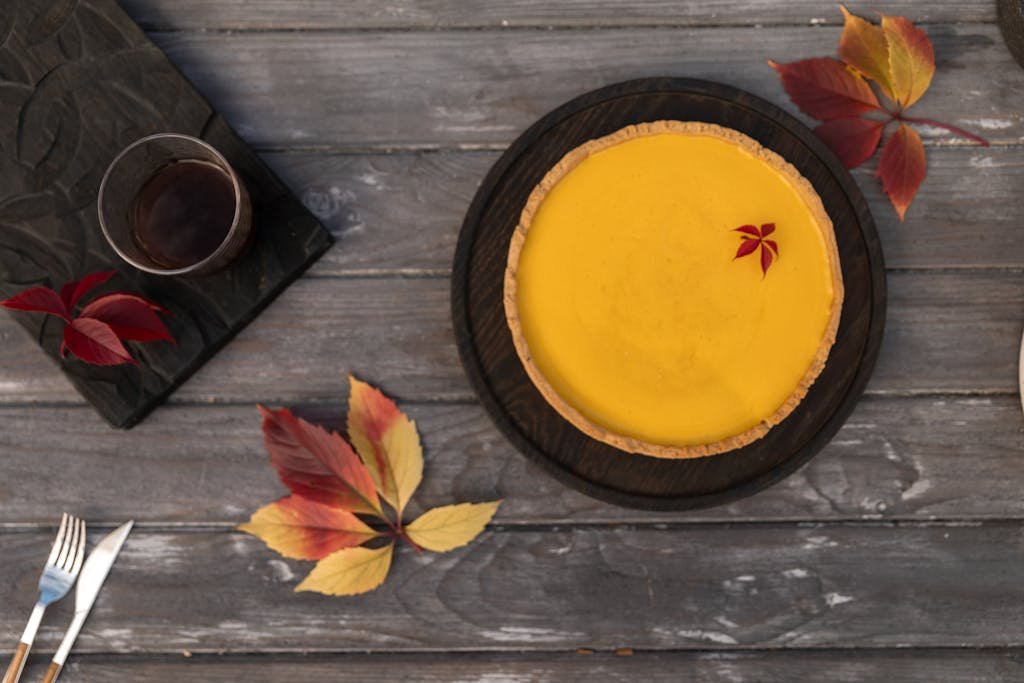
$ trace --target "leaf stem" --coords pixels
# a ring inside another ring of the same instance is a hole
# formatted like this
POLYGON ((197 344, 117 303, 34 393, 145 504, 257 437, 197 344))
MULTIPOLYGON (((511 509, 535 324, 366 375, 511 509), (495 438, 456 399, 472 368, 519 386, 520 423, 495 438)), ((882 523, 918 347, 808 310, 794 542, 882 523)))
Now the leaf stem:
POLYGON ((398 520, 397 523, 385 518, 389 528, 389 536, 397 541, 398 540, 403 540, 410 544, 418 554, 423 552, 423 548, 414 541, 403 528, 401 519, 398 520))
POLYGON ((940 128, 966 138, 982 146, 990 146, 987 140, 955 126, 937 121, 932 119, 911 117, 904 116, 902 113, 894 114, 894 119, 904 122, 930 126, 940 128))

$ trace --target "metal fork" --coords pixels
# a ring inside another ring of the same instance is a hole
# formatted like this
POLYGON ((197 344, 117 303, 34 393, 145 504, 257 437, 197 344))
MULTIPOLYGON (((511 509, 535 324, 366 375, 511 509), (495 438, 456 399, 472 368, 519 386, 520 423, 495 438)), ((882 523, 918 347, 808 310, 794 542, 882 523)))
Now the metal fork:
POLYGON ((17 683, 21 675, 28 654, 47 606, 66 596, 75 581, 83 565, 86 534, 85 522, 64 512, 57 536, 39 582, 40 596, 34 608, 2 683, 17 683))

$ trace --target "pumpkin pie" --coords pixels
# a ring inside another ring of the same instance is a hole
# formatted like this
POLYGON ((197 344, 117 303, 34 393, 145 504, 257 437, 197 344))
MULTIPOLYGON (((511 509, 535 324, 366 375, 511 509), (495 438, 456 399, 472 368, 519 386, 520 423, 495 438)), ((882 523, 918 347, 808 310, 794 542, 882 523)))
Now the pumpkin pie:
POLYGON ((557 412, 589 436, 629 452, 664 458, 702 457, 729 451, 757 441, 795 410, 823 369, 836 336, 844 295, 838 250, 831 221, 813 187, 789 162, 738 131, 702 122, 660 121, 630 126, 572 149, 552 168, 530 194, 510 243, 504 282, 504 310, 518 355, 534 385, 557 412))

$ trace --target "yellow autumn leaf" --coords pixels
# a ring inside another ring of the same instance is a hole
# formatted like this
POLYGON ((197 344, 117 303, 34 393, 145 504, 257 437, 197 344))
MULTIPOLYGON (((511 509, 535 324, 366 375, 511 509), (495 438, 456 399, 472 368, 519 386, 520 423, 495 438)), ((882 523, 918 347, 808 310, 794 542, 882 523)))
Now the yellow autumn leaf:
POLYGON ((347 425, 350 440, 369 471, 379 493, 397 512, 400 517, 407 503, 421 482, 424 464, 421 444, 415 423, 399 410, 395 403, 376 388, 350 376, 350 394, 347 425))
POLYGON ((370 591, 381 585, 387 576, 392 561, 394 544, 390 543, 380 548, 355 547, 339 550, 320 560, 307 577, 295 588, 295 592, 308 591, 337 596, 352 596, 370 591))
POLYGON ((428 511, 407 526, 405 530, 411 540, 425 549, 437 552, 446 552, 467 544, 479 535, 496 512, 502 500, 483 503, 467 503, 438 507, 428 511))
POLYGON ((839 55, 846 64, 854 68, 864 76, 877 82, 886 96, 895 102, 896 98, 892 91, 887 41, 882 28, 850 13, 845 6, 839 5, 844 17, 844 25, 839 44, 839 55))
POLYGON ((359 545, 377 536, 377 532, 349 511, 294 495, 283 498, 256 511, 248 522, 239 525, 238 530, 254 535, 262 540, 273 550, 288 558, 307 560, 318 560, 340 549, 359 545))
POLYGON ((925 33, 904 17, 882 15, 881 26, 887 42, 892 91, 898 102, 904 109, 913 105, 928 89, 935 71, 934 51, 932 44, 925 33))

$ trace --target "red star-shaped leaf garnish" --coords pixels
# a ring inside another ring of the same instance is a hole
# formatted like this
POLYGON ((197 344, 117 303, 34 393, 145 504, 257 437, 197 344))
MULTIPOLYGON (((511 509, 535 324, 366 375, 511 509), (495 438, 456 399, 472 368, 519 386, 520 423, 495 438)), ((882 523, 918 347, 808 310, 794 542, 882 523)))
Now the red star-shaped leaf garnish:
POLYGON ((779 251, 777 242, 766 238, 775 232, 775 223, 766 223, 761 225, 760 229, 754 225, 746 224, 734 230, 741 233, 741 242, 734 259, 747 256, 760 249, 760 260, 763 276, 766 274, 774 259, 779 257, 779 251))

